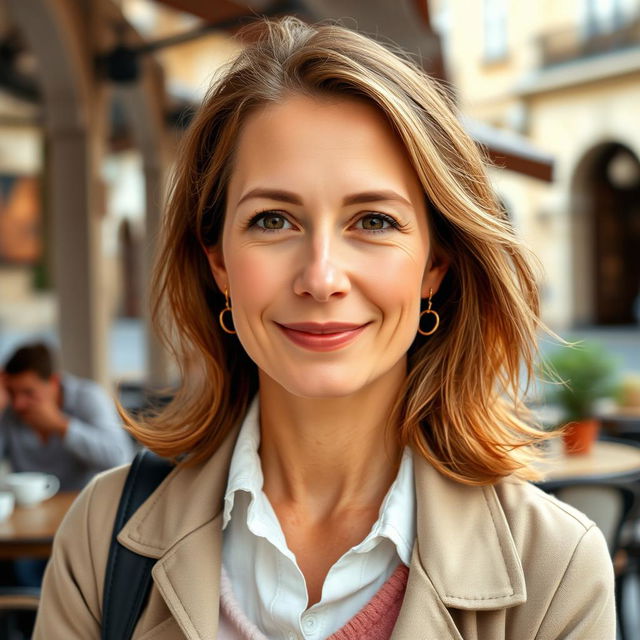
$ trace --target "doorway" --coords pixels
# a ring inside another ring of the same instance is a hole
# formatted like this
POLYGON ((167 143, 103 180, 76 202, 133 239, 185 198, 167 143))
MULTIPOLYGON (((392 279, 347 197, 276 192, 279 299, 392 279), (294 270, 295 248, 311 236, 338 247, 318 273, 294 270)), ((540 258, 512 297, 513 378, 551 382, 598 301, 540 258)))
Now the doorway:
POLYGON ((628 325, 638 323, 640 308, 640 160, 626 145, 612 142, 599 145, 586 154, 576 174, 574 201, 576 208, 573 222, 574 266, 574 280, 578 294, 588 296, 591 304, 585 304, 585 300, 576 300, 576 309, 590 309, 586 318, 583 312, 582 320, 594 325, 628 325), (585 278, 589 283, 580 283, 585 278))

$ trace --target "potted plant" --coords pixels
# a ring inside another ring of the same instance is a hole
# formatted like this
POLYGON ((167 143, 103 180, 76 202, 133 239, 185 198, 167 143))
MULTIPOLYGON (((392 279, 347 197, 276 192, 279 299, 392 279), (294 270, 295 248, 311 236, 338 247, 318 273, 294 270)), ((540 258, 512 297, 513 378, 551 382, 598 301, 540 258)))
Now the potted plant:
POLYGON ((563 436, 567 453, 574 454, 588 453, 598 434, 600 422, 596 414, 595 406, 598 400, 611 396, 614 390, 613 379, 616 366, 615 361, 601 346, 595 343, 582 343, 561 348, 550 355, 547 360, 552 372, 557 379, 550 392, 550 399, 560 406, 564 414, 565 428, 563 436))

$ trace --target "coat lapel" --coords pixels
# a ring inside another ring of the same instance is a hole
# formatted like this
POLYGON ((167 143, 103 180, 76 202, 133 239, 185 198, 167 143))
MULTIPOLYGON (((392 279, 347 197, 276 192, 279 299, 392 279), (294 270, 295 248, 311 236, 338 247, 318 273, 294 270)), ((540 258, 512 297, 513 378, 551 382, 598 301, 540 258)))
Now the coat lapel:
POLYGON ((480 610, 493 610, 517 605, 526 601, 526 587, 520 559, 504 513, 493 486, 467 486, 446 478, 416 454, 414 458, 415 465, 417 508, 417 545, 418 557, 435 589, 447 607, 480 610))
POLYGON ((154 582, 183 633, 190 640, 215 640, 218 624, 221 540, 221 516, 218 516, 181 540, 157 562, 152 571, 154 582))
POLYGON ((526 587, 520 559, 504 513, 493 487, 480 487, 464 485, 450 480, 438 472, 418 455, 414 455, 417 508, 417 538, 412 558, 406 594, 392 639, 417 638, 426 640, 446 638, 461 640, 461 636, 448 609, 483 611, 502 609, 526 602, 526 587))
POLYGON ((407 586, 400 613, 393 630, 390 640, 406 640, 410 638, 414 640, 463 640, 461 635, 444 603, 421 565, 416 545, 413 552, 407 586))

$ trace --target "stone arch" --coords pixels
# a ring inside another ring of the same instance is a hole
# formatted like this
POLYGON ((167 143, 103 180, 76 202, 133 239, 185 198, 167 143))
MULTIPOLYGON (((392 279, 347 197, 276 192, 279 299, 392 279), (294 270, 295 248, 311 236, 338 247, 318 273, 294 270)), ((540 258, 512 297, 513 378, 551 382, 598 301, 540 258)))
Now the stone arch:
POLYGON ((586 151, 577 164, 571 183, 571 234, 575 321, 579 325, 623 325, 635 322, 640 291, 640 160, 632 148, 623 142, 610 140, 600 142, 586 151))

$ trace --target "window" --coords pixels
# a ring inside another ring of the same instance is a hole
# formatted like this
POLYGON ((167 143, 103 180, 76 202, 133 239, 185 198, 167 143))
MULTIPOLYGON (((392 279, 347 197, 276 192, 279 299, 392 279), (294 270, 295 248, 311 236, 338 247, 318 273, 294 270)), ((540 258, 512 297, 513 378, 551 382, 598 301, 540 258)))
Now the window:
POLYGON ((484 55, 485 61, 490 62, 501 60, 505 58, 507 54, 507 0, 484 0, 484 55))
POLYGON ((584 0, 584 29, 586 37, 602 34, 614 32, 635 17, 640 10, 640 2, 637 0, 584 0))

